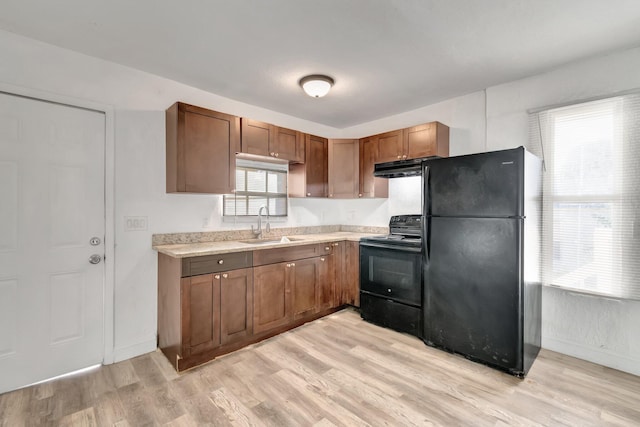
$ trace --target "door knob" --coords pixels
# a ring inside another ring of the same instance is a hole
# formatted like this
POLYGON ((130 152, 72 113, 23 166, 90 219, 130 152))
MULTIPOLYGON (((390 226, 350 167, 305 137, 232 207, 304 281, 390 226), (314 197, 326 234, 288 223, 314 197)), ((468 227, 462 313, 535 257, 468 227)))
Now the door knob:
POLYGON ((89 262, 92 264, 97 264, 101 262, 102 258, 101 256, 97 254, 94 254, 89 257, 89 262))

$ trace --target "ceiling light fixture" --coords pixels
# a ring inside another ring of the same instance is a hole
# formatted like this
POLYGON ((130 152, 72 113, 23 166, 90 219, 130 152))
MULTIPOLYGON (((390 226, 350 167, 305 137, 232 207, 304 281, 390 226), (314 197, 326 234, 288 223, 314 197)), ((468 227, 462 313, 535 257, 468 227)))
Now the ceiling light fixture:
POLYGON ((310 75, 302 78, 299 83, 303 89, 309 96, 317 98, 325 96, 329 91, 334 84, 334 80, 330 77, 323 75, 310 75))

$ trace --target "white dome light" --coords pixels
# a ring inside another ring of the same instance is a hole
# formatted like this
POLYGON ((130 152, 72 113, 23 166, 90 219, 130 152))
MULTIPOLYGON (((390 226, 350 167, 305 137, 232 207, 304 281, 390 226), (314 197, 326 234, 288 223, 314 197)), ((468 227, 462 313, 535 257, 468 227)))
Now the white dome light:
POLYGON ((334 83, 333 79, 327 76, 321 75, 311 75, 302 78, 299 83, 302 88, 309 96, 317 98, 325 96, 330 90, 334 83))

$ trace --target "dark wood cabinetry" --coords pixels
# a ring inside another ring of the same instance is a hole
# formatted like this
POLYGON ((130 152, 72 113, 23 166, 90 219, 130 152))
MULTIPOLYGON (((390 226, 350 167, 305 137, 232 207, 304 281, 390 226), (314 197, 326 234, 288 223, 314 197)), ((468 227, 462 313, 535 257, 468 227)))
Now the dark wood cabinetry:
POLYGON ((389 179, 381 178, 374 177, 374 166, 377 160, 378 144, 377 138, 373 137, 359 139, 359 187, 358 198, 388 198, 388 193, 389 179))
POLYGON ((245 118, 242 118, 241 135, 241 152, 256 155, 273 157, 296 163, 304 162, 305 157, 304 148, 304 134, 300 132, 245 118))
POLYGON ((224 194, 232 192, 235 187, 235 154, 240 151, 240 119, 234 116, 182 103, 176 103, 166 111, 166 192, 172 192, 224 194))
POLYGON ((429 123, 377 135, 372 137, 376 139, 378 147, 377 163, 432 156, 448 157, 449 153, 449 128, 441 123, 437 122, 429 123))
POLYGON ((354 198, 358 197, 359 191, 359 141, 354 139, 330 139, 328 142, 328 198, 354 198))
POLYGON ((187 369, 237 349, 330 313, 345 304, 353 304, 359 286, 348 272, 354 267, 357 275, 357 254, 352 254, 352 248, 358 249, 358 242, 332 242, 212 255, 200 256, 178 259, 160 253, 158 257, 158 346, 179 371, 187 369))
POLYGON ((254 310, 254 317, 253 319, 254 331, 257 334, 277 328, 281 327, 289 323, 291 319, 291 291, 288 278, 290 272, 287 263, 280 263, 254 267, 254 288, 253 292, 254 310))
POLYGON ((294 164, 290 165, 289 172, 288 189, 290 197, 327 197, 328 165, 328 139, 310 135, 305 135, 305 164, 294 164))

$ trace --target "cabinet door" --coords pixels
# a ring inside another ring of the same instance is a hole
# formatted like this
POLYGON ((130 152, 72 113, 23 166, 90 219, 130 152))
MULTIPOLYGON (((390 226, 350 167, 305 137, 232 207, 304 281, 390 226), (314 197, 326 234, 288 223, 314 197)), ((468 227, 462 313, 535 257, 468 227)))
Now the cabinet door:
POLYGON ((253 282, 253 330, 255 335, 275 328, 283 326, 290 322, 291 314, 291 310, 290 306, 291 302, 291 293, 288 282, 291 267, 287 267, 287 263, 281 263, 255 267, 253 270, 254 275, 253 282))
POLYGON ((304 163, 305 159, 305 147, 304 134, 300 132, 289 129, 274 126, 273 146, 270 150, 270 154, 278 158, 288 160, 294 163, 304 163))
POLYGON ((321 257, 300 260, 290 263, 292 274, 290 277, 290 284, 293 296, 292 298, 293 318, 296 319, 304 318, 317 312, 318 302, 321 257))
POLYGON ((376 162, 380 163, 385 162, 400 160, 404 157, 406 158, 404 151, 403 130, 397 130, 378 135, 377 134, 378 150, 378 156, 376 162))
POLYGON ((363 198, 388 198, 388 188, 389 180, 384 178, 376 178, 373 174, 378 152, 378 142, 377 137, 372 137, 364 138, 359 141, 359 190, 358 197, 363 198))
POLYGON ((305 164, 292 164, 289 166, 288 183, 288 189, 289 197, 327 197, 327 188, 328 148, 327 139, 318 137, 311 135, 305 135, 305 164))
POLYGON ((270 156, 270 147, 272 144, 272 125, 254 120, 242 118, 241 147, 243 153, 265 156, 270 156))
POLYGON ((220 345, 220 328, 219 324, 220 288, 219 275, 208 274, 181 279, 182 323, 183 351, 184 357, 210 350, 220 345))
POLYGON ((345 244, 345 279, 343 289, 343 303, 349 304, 358 307, 360 306, 360 276, 359 272, 360 264, 360 257, 359 242, 347 241, 345 244))
POLYGON ((237 117, 177 102, 167 110, 166 119, 167 134, 166 171, 166 192, 171 193, 177 192, 223 194, 230 193, 235 187, 235 154, 240 148, 240 121, 237 117))
POLYGON ((220 286, 220 325, 221 345, 243 340, 252 334, 253 312, 253 272, 251 268, 248 268, 221 273, 220 286))
POLYGON ((408 128, 404 130, 404 137, 406 153, 409 158, 415 158, 433 156, 447 157, 449 154, 449 128, 438 122, 433 122, 408 128))
POLYGON ((346 276, 346 268, 347 268, 345 256, 346 256, 346 242, 335 242, 331 244, 333 247, 333 258, 331 267, 333 271, 334 291, 334 299, 333 306, 335 307, 346 304, 345 298, 346 276))
POLYGON ((309 197, 327 197, 328 141, 329 140, 311 135, 306 135, 305 145, 306 155, 305 168, 306 166, 306 195, 309 197))
POLYGON ((337 284, 336 279, 337 275, 336 270, 336 258, 338 253, 334 246, 334 253, 326 256, 320 257, 320 268, 318 288, 318 311, 326 310, 334 307, 338 305, 336 302, 336 294, 337 284))
POLYGON ((328 198, 356 198, 359 191, 359 141, 354 139, 332 139, 328 141, 328 198))

